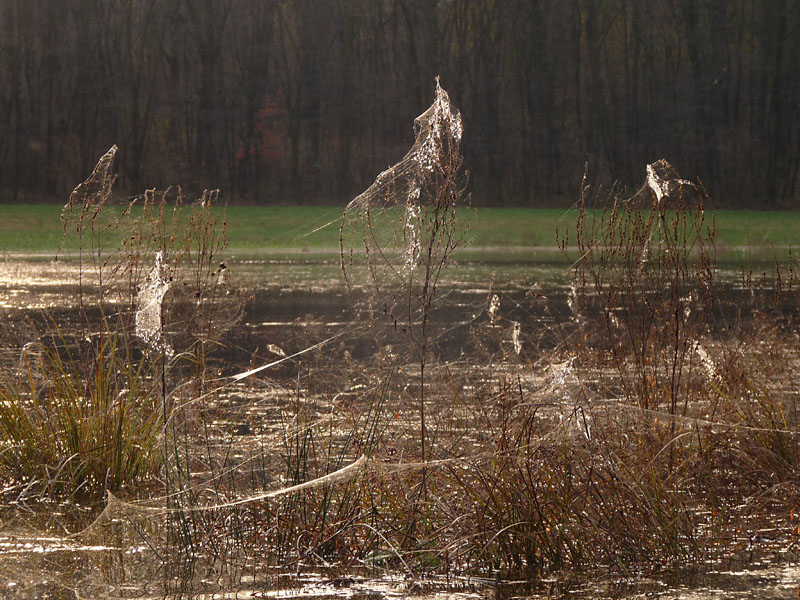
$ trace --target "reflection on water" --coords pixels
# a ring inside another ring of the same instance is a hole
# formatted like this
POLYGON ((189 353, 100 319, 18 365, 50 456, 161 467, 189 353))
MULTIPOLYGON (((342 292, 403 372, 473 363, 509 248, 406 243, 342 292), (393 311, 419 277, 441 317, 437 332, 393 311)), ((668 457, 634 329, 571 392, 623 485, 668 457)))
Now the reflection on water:
POLYGON ((730 560, 704 570, 689 568, 664 572, 658 576, 610 577, 603 573, 562 573, 535 582, 494 580, 479 578, 410 578, 401 574, 380 574, 367 569, 340 577, 333 569, 328 572, 311 569, 293 573, 252 564, 229 565, 222 574, 204 570, 201 564, 160 564, 146 544, 136 544, 131 540, 119 540, 116 546, 87 545, 56 537, 16 536, 7 533, 0 536, 0 598, 39 598, 62 599, 95 598, 154 598, 175 597, 216 599, 233 598, 364 599, 377 600, 414 597, 428 600, 494 598, 499 600, 561 598, 581 599, 606 598, 682 600, 706 600, 795 598, 800 592, 800 567, 786 555, 781 561, 751 562, 730 560))
MULTIPOLYGON (((100 510, 91 506, 85 518, 63 514, 55 507, 16 505, 0 512, 0 598, 158 598, 171 595, 201 598, 484 598, 586 598, 607 597, 685 599, 760 598, 794 597, 800 585, 800 570, 787 532, 776 533, 775 544, 757 540, 744 543, 738 552, 704 570, 682 570, 621 580, 604 574, 564 574, 532 583, 474 578, 416 578, 375 568, 351 569, 346 577, 331 572, 309 571, 298 565, 293 573, 276 570, 251 559, 231 560, 220 573, 217 566, 162 562, 150 543, 152 523, 123 512, 103 521, 93 519, 100 510)), ((343 363, 398 350, 381 346, 365 327, 342 280, 338 259, 302 260, 295 256, 290 260, 246 260, 229 263, 250 294, 242 323, 226 336, 222 369, 232 362, 237 370, 285 357, 318 342, 345 333, 324 351, 337 353, 343 363)), ((449 271, 441 308, 432 317, 440 356, 456 365, 472 360, 471 324, 487 310, 491 296, 498 296, 497 312, 516 327, 498 332, 499 344, 512 348, 514 330, 524 353, 551 346, 554 324, 570 312, 569 265, 563 261, 545 262, 466 262, 449 271)), ((246 382, 226 388, 209 412, 213 418, 205 447, 225 453, 231 463, 247 464, 257 448, 281 441, 283 406, 302 399, 309 418, 322 418, 335 407, 342 410, 363 384, 354 374, 331 400, 313 395, 314 382, 297 380, 297 387, 246 382)), ((45 310, 60 324, 76 320, 76 286, 74 265, 46 260, 6 261, 0 271, 0 304, 5 310, 4 328, 19 341, 36 328, 27 321, 40 321, 45 310)), ((538 375, 538 388, 558 399, 569 379, 568 361, 538 375)), ((269 372, 277 380, 290 380, 296 375, 298 361, 285 361, 269 372)), ((481 432, 456 432, 465 440, 479 446, 481 432)), ((2 358, 15 361, 17 350, 6 349, 2 358)), ((269 486, 282 486, 285 481, 268 481, 269 486)), ((313 362, 314 354, 302 358, 313 362)))

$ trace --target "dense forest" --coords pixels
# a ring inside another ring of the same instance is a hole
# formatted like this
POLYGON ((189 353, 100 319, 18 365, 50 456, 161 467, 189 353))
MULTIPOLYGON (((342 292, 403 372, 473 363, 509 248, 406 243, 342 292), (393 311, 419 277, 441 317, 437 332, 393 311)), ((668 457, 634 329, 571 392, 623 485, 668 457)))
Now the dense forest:
POLYGON ((111 144, 118 144, 119 188, 124 194, 181 183, 188 191, 217 186, 228 203, 346 203, 388 165, 402 157, 413 140, 412 122, 432 101, 436 75, 464 115, 465 131, 463 147, 475 204, 570 205, 574 200, 586 162, 597 180, 617 179, 631 187, 643 181, 645 164, 666 157, 684 176, 701 179, 718 206, 798 207, 800 151, 800 0, 0 0, 0 202, 62 200, 111 144))

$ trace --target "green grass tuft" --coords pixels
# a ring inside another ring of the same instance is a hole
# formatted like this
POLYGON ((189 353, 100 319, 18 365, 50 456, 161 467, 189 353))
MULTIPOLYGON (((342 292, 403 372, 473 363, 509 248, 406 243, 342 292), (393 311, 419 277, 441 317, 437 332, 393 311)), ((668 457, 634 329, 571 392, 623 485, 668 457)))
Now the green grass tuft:
POLYGON ((3 377, 0 383, 0 463, 12 480, 19 482, 28 492, 32 490, 52 496, 77 493, 84 496, 101 495, 106 489, 117 490, 124 484, 135 483, 153 474, 159 463, 159 443, 162 427, 157 390, 153 385, 144 358, 135 359, 128 348, 121 346, 121 338, 106 328, 95 340, 71 343, 56 330, 50 340, 28 345, 23 351, 20 371, 14 376, 3 377))

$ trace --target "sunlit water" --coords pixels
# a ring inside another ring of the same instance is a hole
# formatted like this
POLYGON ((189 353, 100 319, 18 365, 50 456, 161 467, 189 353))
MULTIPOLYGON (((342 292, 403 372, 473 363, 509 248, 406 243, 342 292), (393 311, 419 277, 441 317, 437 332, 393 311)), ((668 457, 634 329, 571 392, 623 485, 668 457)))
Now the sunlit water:
MULTIPOLYGON (((99 535, 71 535, 91 523, 96 511, 82 520, 74 518, 74 511, 53 506, 43 515, 41 506, 5 506, 0 514, 0 598, 158 598, 171 595, 201 598, 441 598, 586 598, 609 597, 683 599, 761 598, 794 597, 800 593, 800 571, 795 562, 797 549, 788 545, 784 536, 774 542, 754 539, 725 560, 704 567, 622 579, 604 574, 563 574, 532 583, 474 578, 445 578, 423 579, 366 568, 345 577, 301 567, 290 573, 268 569, 256 563, 229 564, 224 573, 205 571, 203 565, 163 564, 143 537, 122 522, 99 535)), ((278 260, 251 259, 229 262, 249 296, 242 322, 225 336, 224 360, 239 370, 300 351, 307 346, 347 332, 346 345, 349 356, 356 361, 385 350, 367 332, 353 305, 354 297, 344 284, 338 259, 296 256, 278 260)), ((504 320, 519 325, 506 328, 500 341, 511 355, 517 342, 528 352, 548 347, 553 324, 569 312, 569 262, 552 258, 548 261, 504 260, 469 260, 450 270, 443 290, 444 310, 434 315, 441 335, 440 354, 447 361, 469 360, 471 323, 486 313, 495 294, 504 320)), ((4 308, 6 336, 21 343, 49 318, 62 325, 76 320, 77 284, 73 265, 41 259, 5 261, 0 270, 0 306, 4 308)), ((261 400, 273 393, 272 403, 248 403, 249 388, 243 385, 222 393, 217 424, 243 439, 279 433, 280 415, 274 407, 289 400, 285 389, 258 390, 261 400)), ((286 361, 270 371, 276 378, 292 378, 297 363, 286 361)), ((232 452, 234 460, 247 460, 243 445, 232 452)), ((1 358, 15 361, 18 350, 5 349, 1 358)))

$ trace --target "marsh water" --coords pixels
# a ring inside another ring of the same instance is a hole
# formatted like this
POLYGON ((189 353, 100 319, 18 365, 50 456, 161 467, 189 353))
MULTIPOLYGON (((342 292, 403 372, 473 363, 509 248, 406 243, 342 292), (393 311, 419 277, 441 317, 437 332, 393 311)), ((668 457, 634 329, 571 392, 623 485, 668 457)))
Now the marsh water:
MULTIPOLYGON (((17 502, 3 507, 0 516, 0 598, 146 598, 169 597, 223 598, 480 598, 589 598, 604 597, 689 599, 796 597, 800 588, 800 569, 794 561, 796 554, 782 533, 771 541, 752 540, 733 555, 710 565, 623 578, 605 573, 567 573, 533 582, 475 578, 411 578, 402 572, 388 572, 367 568, 341 577, 334 566, 328 570, 298 566, 289 571, 264 567, 253 561, 233 562, 221 570, 200 564, 162 561, 138 528, 125 527, 126 515, 115 516, 120 525, 104 530, 103 536, 72 535, 92 524, 103 507, 17 502)), ((354 295, 343 282, 338 256, 301 254, 226 258, 233 279, 246 290, 243 317, 224 337, 218 360, 220 371, 234 372, 289 357, 264 372, 264 380, 290 387, 292 380, 312 393, 320 384, 300 379, 312 370, 309 363, 334 356, 339 363, 371 360, 376 354, 393 352, 366 331, 367 312, 354 307, 354 295), (318 355, 299 353, 322 342, 318 355)), ((570 262, 556 253, 475 252, 449 269, 441 290, 444 307, 434 314, 438 359, 452 364, 469 363, 474 347, 470 329, 485 316, 493 295, 498 297, 504 320, 520 324, 517 342, 512 341, 513 327, 506 328, 497 342, 513 357, 515 343, 520 343, 529 359, 556 342, 556 323, 569 314, 570 262)), ((72 266, 44 258, 9 258, 0 264, 0 299, 7 338, 19 343, 49 321, 64 324, 77 321, 77 287, 72 266)), ((255 413, 246 404, 247 389, 235 388, 226 398, 229 404, 218 408, 218 423, 228 424, 238 439, 251 441, 278 419, 263 403, 255 413)), ((3 349, 2 360, 17 360, 19 347, 3 349)), ((288 402, 286 394, 274 393, 274 403, 288 402)))

